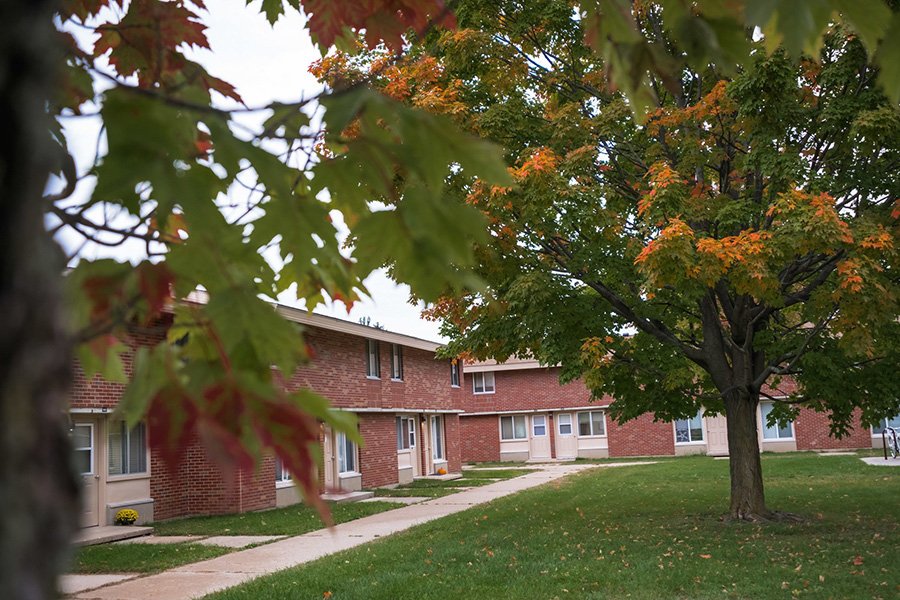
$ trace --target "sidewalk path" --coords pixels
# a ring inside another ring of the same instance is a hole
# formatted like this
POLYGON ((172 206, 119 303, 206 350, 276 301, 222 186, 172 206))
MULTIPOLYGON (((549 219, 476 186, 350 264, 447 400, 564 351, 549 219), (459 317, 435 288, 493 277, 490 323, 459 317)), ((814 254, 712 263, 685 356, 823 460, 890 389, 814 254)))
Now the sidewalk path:
POLYGON ((648 464, 638 463, 534 465, 539 471, 439 498, 373 515, 338 525, 331 531, 324 529, 278 541, 254 548, 183 566, 150 576, 136 578, 77 594, 73 597, 82 600, 189 600, 241 584, 252 579, 289 568, 396 533, 495 499, 544 484, 584 470, 603 467, 648 464))

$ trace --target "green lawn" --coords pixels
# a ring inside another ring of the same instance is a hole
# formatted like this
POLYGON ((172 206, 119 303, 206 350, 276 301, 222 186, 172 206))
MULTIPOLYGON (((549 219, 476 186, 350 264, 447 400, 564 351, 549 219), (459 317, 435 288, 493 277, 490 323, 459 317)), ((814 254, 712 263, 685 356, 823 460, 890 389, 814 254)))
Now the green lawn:
POLYGON ((260 598, 407 599, 484 598, 630 598, 634 599, 781 598, 896 598, 900 593, 900 469, 867 466, 853 456, 821 457, 811 454, 764 455, 763 460, 769 506, 807 516, 803 523, 761 525, 720 521, 728 500, 728 461, 699 457, 682 458, 651 465, 597 470, 512 496, 416 528, 390 538, 331 556, 215 595, 215 600, 260 598))
MULTIPOLYGON (((155 535, 298 535, 326 527, 315 509, 303 504, 297 504, 288 507, 264 511, 230 515, 195 517, 152 523, 155 535)), ((330 503, 332 517, 337 524, 385 511, 398 508, 398 504, 385 502, 330 503)))
POLYGON ((70 573, 118 573, 125 572, 152 573, 219 556, 233 551, 234 549, 190 543, 162 544, 128 543, 130 544, 105 544, 82 547, 77 550, 70 573))

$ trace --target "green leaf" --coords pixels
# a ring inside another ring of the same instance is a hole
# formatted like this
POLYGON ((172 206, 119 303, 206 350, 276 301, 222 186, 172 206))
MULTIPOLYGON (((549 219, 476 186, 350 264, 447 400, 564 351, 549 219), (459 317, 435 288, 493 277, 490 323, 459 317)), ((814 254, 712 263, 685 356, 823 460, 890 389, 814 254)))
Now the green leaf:
POLYGON ((878 80, 887 97, 892 101, 895 106, 900 102, 900 13, 895 13, 888 29, 878 48, 875 59, 879 67, 878 80))
POLYGON ((859 35, 870 54, 874 53, 878 45, 879 40, 883 39, 890 40, 891 36, 885 36, 891 23, 892 13, 890 8, 881 0, 834 0, 835 7, 845 18, 849 24, 859 35))
POLYGON ((299 333, 295 327, 280 317, 271 305, 257 297, 254 288, 243 286, 222 290, 211 295, 205 311, 225 351, 242 367, 266 371, 273 365, 286 374, 292 373, 298 361, 301 345, 299 333))
POLYGON ((96 337, 88 342, 79 345, 76 349, 76 355, 85 374, 85 379, 90 380, 98 374, 105 380, 116 383, 125 383, 128 379, 125 373, 121 355, 128 349, 112 335, 104 335, 96 337))
POLYGON ((135 350, 133 358, 133 370, 131 379, 123 394, 118 406, 117 410, 126 421, 129 428, 133 427, 144 418, 152 400, 169 382, 169 371, 167 363, 171 359, 168 346, 164 344, 159 344, 153 347, 140 347, 135 350))

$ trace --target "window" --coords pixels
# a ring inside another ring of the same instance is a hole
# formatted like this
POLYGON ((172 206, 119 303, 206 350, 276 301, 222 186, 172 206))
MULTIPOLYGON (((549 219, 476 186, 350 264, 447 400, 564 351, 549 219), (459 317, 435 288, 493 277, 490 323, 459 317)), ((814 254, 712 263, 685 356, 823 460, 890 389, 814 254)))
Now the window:
POLYGON ((432 456, 434 460, 441 460, 444 458, 443 437, 443 419, 441 415, 431 416, 432 434, 432 456))
POLYGON ((375 340, 366 340, 366 352, 367 356, 366 371, 367 377, 376 378, 380 378, 380 360, 379 343, 375 340))
POLYGON ((76 467, 79 473, 84 474, 93 474, 93 426, 90 424, 75 424, 72 429, 71 434, 74 452, 74 456, 76 467))
POLYGON ((403 380, 403 363, 402 346, 395 344, 391 344, 391 379, 399 381, 403 380))
POLYGON ((397 433, 397 451, 410 449, 415 447, 415 433, 416 429, 415 424, 416 421, 414 417, 397 417, 396 421, 397 433))
POLYGON ((572 418, 571 414, 559 414, 557 417, 558 430, 560 435, 571 435, 573 430, 572 429, 572 418))
POLYGON ((880 422, 878 431, 876 433, 880 434, 882 432, 887 428, 891 428, 900 430, 900 414, 892 417, 886 418, 880 422))
POLYGON ((703 437, 702 420, 701 413, 698 411, 697 415, 689 419, 680 419, 675 421, 675 439, 676 443, 680 443, 703 442, 703 437))
POLYGON ((532 417, 532 435, 535 437, 542 437, 547 435, 546 416, 542 415, 536 415, 532 417))
POLYGON ((477 394, 494 393, 495 389, 494 378, 494 372, 477 372, 473 374, 473 381, 474 393, 477 394))
POLYGON ((289 470, 285 466, 280 457, 276 456, 275 463, 275 480, 276 484, 281 483, 286 483, 291 482, 292 479, 289 470))
POLYGON ((117 475, 147 473, 146 429, 144 423, 140 423, 129 431, 124 421, 115 421, 110 423, 108 438, 108 469, 109 475, 117 475))
POLYGON ((605 436, 605 420, 604 411, 592 411, 590 412, 581 412, 577 414, 578 422, 578 428, 579 436, 605 436))
POLYGON ((450 382, 452 387, 460 387, 460 372, 458 360, 454 359, 450 364, 450 382))
POLYGON ((336 438, 337 451, 338 459, 339 473, 347 473, 356 472, 356 444, 342 432, 338 432, 336 438))
POLYGON ((508 440, 527 439, 527 430, 526 417, 523 415, 512 415, 508 416, 501 416, 500 420, 501 426, 501 440, 508 440))
POLYGON ((760 407, 763 435, 763 439, 793 439, 793 422, 789 421, 783 424, 776 423, 771 426, 767 425, 768 415, 773 411, 774 403, 770 402, 761 402, 760 407))

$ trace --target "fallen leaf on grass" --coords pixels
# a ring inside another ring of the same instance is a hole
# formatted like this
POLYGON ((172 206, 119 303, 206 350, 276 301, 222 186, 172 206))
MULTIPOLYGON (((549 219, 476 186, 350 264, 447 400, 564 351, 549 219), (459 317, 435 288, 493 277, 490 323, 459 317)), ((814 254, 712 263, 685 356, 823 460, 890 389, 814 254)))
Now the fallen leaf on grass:
POLYGON ((709 554, 700 554, 699 557, 703 559, 709 559, 713 557, 709 554))

